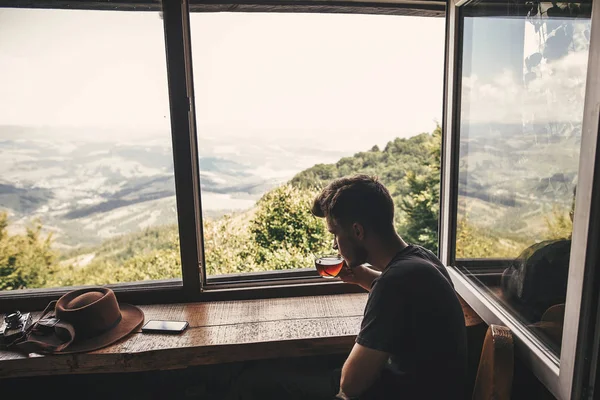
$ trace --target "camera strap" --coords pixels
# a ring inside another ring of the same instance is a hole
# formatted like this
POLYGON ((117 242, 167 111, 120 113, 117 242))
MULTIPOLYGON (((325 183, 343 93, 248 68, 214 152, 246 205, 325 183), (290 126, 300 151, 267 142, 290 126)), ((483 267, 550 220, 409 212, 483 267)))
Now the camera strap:
POLYGON ((32 353, 37 353, 50 354, 62 351, 70 345, 75 338, 75 330, 71 324, 56 318, 54 312, 56 301, 52 301, 43 312, 41 316, 27 331, 24 336, 7 346, 8 349, 14 349, 27 354, 32 353))

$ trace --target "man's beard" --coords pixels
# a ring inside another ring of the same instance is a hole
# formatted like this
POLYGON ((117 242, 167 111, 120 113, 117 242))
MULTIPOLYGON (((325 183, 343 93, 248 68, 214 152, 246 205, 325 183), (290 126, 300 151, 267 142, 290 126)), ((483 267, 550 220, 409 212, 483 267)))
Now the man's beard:
POLYGON ((358 247, 353 248, 351 261, 346 260, 350 268, 354 268, 361 265, 366 263, 367 261, 368 256, 368 252, 364 247, 360 247, 356 246, 358 247))

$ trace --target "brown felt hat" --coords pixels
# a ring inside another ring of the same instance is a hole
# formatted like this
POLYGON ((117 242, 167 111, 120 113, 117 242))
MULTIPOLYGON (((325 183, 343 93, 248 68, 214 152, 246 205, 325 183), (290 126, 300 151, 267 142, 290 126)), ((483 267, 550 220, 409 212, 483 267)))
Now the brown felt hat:
POLYGON ((144 314, 138 307, 127 304, 119 304, 113 291, 107 288, 86 288, 69 292, 61 297, 57 302, 55 308, 55 315, 57 319, 71 324, 75 333, 73 342, 60 352, 62 354, 92 351, 109 345, 124 337, 142 325, 144 321, 144 314))

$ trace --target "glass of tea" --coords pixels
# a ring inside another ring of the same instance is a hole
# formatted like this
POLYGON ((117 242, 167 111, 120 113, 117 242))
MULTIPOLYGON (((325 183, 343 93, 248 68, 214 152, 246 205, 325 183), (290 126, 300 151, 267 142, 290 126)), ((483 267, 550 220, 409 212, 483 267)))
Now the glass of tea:
POLYGON ((327 278, 333 278, 337 277, 340 272, 342 268, 344 263, 344 259, 339 255, 326 255, 315 258, 315 267, 317 271, 322 277, 327 278))

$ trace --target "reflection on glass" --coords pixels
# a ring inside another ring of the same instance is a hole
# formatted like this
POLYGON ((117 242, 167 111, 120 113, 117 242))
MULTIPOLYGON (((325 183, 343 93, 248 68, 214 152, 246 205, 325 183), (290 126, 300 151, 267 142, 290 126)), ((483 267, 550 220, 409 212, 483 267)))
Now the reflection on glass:
POLYGON ((158 12, 85 11, 0 8, 0 149, 0 290, 125 282, 181 277, 169 114, 163 24, 158 12))
POLYGON ((560 348, 572 229, 572 209, 577 181, 590 27, 589 6, 571 3, 524 3, 480 4, 464 9, 464 22, 458 213, 456 255, 458 265, 468 265, 462 259, 493 259, 481 264, 496 268, 494 273, 484 276, 471 268, 462 269, 488 290, 558 353, 560 348))
POLYGON ((199 147, 205 254, 208 275, 215 275, 301 268, 313 271, 315 255, 331 253, 332 238, 322 220, 311 216, 312 202, 319 189, 334 178, 357 173, 377 174, 384 184, 392 190, 396 206, 397 228, 406 239, 437 251, 437 202, 439 191, 439 142, 441 134, 434 121, 440 121, 442 96, 444 19, 375 15, 225 13, 213 14, 191 14, 191 32, 199 147))

